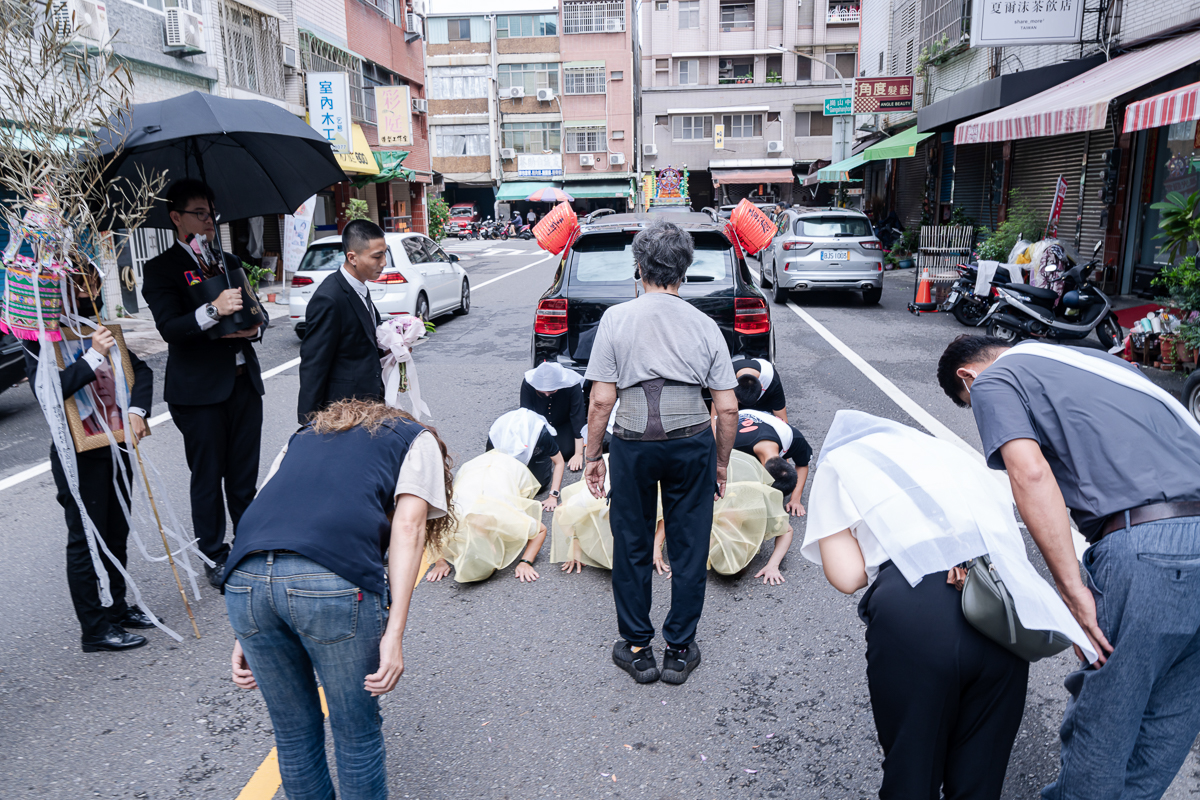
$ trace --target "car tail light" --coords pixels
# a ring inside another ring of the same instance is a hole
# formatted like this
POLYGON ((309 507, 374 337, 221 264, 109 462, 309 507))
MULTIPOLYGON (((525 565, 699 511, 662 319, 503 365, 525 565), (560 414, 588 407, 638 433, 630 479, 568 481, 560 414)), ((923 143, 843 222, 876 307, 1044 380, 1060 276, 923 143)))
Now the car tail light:
POLYGON ((313 279, 306 277, 294 275, 291 281, 291 287, 299 287, 313 284, 313 279))
POLYGON ((882 245, 880 241, 876 240, 868 240, 860 242, 860 246, 865 249, 878 250, 882 249, 882 245))
POLYGON ((814 243, 810 241, 788 241, 783 244, 783 248, 785 251, 790 250, 804 249, 809 247, 814 243))
POLYGON ((559 335, 567 333, 568 329, 567 316, 567 299, 543 299, 538 305, 535 321, 535 333, 545 335, 559 335))
POLYGON ((392 273, 384 273, 379 276, 381 277, 371 282, 382 284, 403 284, 408 282, 401 272, 394 272, 392 273))
POLYGON ((734 328, 735 332, 743 334, 759 334, 768 333, 771 328, 770 318, 765 300, 760 297, 746 297, 742 298, 735 298, 735 311, 734 328))

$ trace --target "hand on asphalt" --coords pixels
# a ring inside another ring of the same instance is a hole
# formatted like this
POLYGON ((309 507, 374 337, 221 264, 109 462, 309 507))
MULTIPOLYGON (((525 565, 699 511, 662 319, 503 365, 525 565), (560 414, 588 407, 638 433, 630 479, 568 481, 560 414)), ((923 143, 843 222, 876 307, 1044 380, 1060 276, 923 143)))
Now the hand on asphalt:
POLYGON ((789 499, 789 500, 784 509, 791 515, 798 516, 806 516, 806 510, 803 504, 797 499, 789 499))
POLYGON ((439 581, 450 574, 451 569, 449 564, 443 559, 438 559, 434 566, 430 568, 426 575, 426 581, 433 582, 439 581))
POLYGON ((582 561, 574 560, 569 560, 564 562, 560 570, 569 574, 573 571, 577 573, 581 573, 583 565, 582 561))
POLYGON ((583 455, 578 453, 568 461, 568 469, 573 472, 579 472, 583 467, 583 455))
POLYGON ((654 567, 659 575, 670 574, 670 565, 663 557, 661 548, 656 548, 653 559, 654 567))
POLYGON ((783 584, 785 580, 777 567, 768 565, 755 574, 754 578, 763 578, 763 584, 776 585, 783 584))
POLYGON ((559 499, 551 496, 542 502, 543 510, 549 512, 554 510, 559 504, 559 499))
POLYGON ((514 574, 521 582, 532 582, 537 580, 540 576, 532 566, 523 562, 516 567, 514 574))

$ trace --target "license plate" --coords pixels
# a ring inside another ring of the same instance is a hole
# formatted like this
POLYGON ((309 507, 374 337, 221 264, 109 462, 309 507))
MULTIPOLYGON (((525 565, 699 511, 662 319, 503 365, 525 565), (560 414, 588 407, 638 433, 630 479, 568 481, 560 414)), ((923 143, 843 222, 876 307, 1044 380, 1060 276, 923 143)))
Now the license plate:
POLYGON ((825 261, 834 260, 848 260, 848 250, 821 250, 821 260, 825 261))
POLYGON ((958 299, 959 295, 958 291, 953 291, 948 294, 947 301, 949 303, 953 303, 958 299))

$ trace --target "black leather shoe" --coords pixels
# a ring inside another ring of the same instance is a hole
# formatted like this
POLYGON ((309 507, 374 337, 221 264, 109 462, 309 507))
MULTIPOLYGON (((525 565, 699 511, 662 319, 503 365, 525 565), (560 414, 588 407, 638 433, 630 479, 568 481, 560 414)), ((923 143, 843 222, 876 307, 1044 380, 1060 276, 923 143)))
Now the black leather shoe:
POLYGON ((140 647, 146 644, 148 640, 141 635, 130 633, 117 626, 113 626, 107 635, 99 639, 93 640, 83 640, 81 644, 83 652, 114 651, 128 650, 140 647))
POLYGON ((213 567, 205 565, 206 572, 210 585, 219 590, 222 594, 224 593, 223 584, 223 579, 225 566, 225 562, 219 562, 213 567))
MULTIPOLYGON (((114 624, 126 629, 132 628, 137 629, 145 629, 154 627, 155 624, 151 617, 138 608, 130 607, 121 618, 114 620, 114 624)), ((157 622, 162 623, 161 618, 157 622)))

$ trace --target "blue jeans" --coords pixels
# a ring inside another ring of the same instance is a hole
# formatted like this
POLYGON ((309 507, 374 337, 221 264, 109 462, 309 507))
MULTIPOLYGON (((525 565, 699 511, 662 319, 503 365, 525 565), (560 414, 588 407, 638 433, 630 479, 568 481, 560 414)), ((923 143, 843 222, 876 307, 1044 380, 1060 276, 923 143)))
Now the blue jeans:
POLYGON ((272 552, 251 554, 240 562, 224 584, 228 616, 267 705, 274 729, 283 787, 289 800, 332 800, 335 796, 326 757, 324 724, 316 678, 324 688, 334 740, 342 800, 379 800, 387 797, 385 748, 377 699, 364 688, 364 678, 379 668, 379 646, 388 615, 381 596, 363 590, 302 555, 272 552))
POLYGON ((1174 779, 1200 729, 1200 516, 1143 524, 1112 533, 1085 552, 1084 567, 1097 607, 1098 623, 1115 650, 1102 668, 1076 670, 1064 682, 1071 695, 1061 727, 1061 770, 1057 781, 1042 790, 1044 800, 1149 800, 1159 798, 1174 779))

